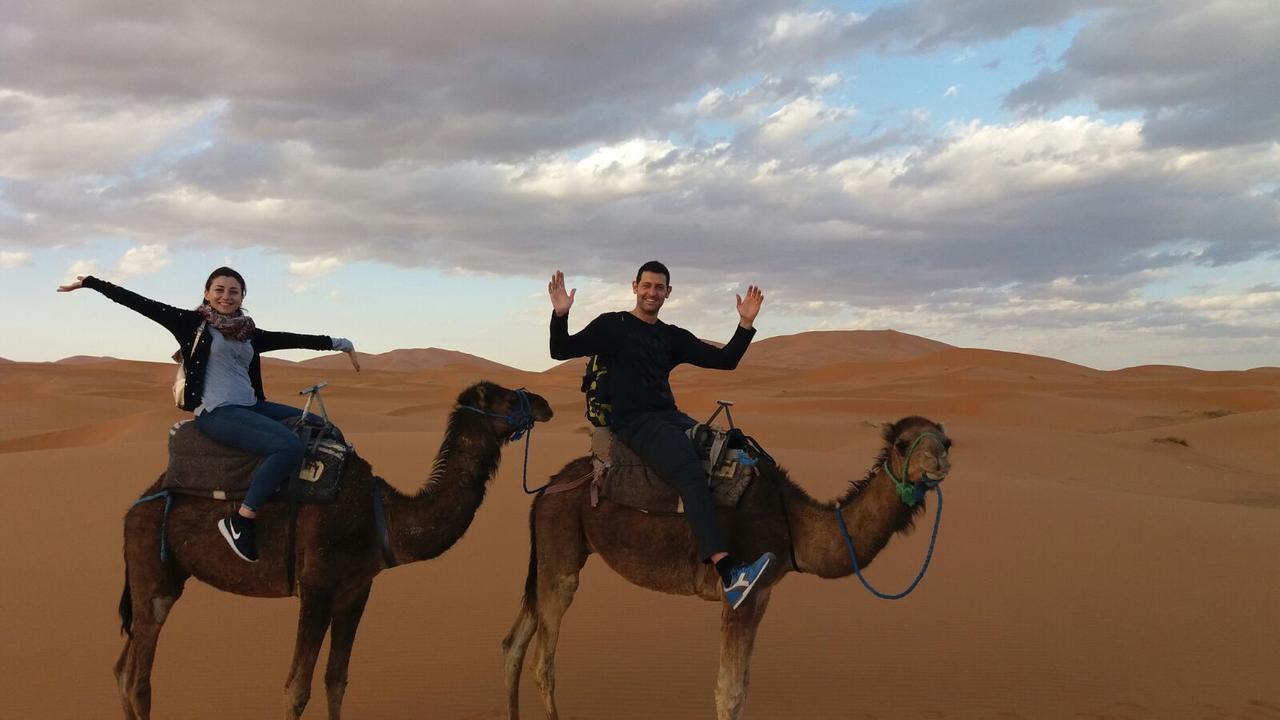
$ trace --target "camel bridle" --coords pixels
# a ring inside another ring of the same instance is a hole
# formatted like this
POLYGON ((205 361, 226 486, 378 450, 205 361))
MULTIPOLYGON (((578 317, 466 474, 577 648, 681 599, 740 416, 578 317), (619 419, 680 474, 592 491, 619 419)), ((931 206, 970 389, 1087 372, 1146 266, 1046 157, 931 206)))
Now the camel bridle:
POLYGON ((536 421, 532 411, 526 389, 522 387, 515 390, 519 403, 519 409, 509 414, 491 412, 481 408, 459 404, 459 408, 471 411, 487 417, 500 419, 507 423, 513 430, 507 440, 514 441, 523 436, 525 440, 525 448, 522 475, 522 485, 526 494, 535 494, 541 492, 547 485, 531 490, 527 486, 527 469, 532 430, 536 421))
POLYGON ((945 442, 941 436, 933 432, 926 431, 921 433, 911 444, 903 460, 901 478, 895 475, 889 465, 890 458, 886 457, 883 466, 885 471, 893 482, 902 502, 909 507, 913 507, 922 501, 927 491, 936 489, 943 479, 931 480, 926 476, 922 477, 922 481, 918 483, 910 483, 908 473, 910 460, 921 442, 927 438, 932 439, 938 446, 941 451, 941 456, 945 457, 948 452, 945 442))
POLYGON ((931 438, 937 443, 944 457, 948 451, 945 443, 941 436, 936 433, 927 431, 922 433, 913 441, 904 457, 901 480, 889 468, 889 457, 884 461, 883 468, 893 482, 901 500, 909 508, 913 508, 923 501, 925 494, 930 490, 936 492, 938 500, 930 543, 920 571, 908 587, 900 593, 892 594, 883 593, 875 588, 864 578, 856 556, 855 548, 841 512, 841 507, 838 502, 835 507, 835 516, 850 556, 852 567, 858 579, 872 594, 881 599, 894 600, 900 599, 910 594, 923 578, 928 568, 934 551, 939 530, 943 499, 940 485, 942 478, 931 480, 924 476, 920 483, 910 483, 908 473, 910 459, 921 442, 926 438, 931 438))

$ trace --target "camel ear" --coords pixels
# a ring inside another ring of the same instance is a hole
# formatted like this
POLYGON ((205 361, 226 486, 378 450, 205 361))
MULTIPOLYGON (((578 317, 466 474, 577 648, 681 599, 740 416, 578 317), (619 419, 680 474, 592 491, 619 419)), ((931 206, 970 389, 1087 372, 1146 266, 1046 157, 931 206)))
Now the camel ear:
POLYGON ((946 433, 945 427, 943 423, 939 422, 937 426, 940 432, 941 432, 945 437, 946 433))
POLYGON ((882 439, 887 442, 892 441, 894 424, 887 422, 881 424, 880 427, 882 439))

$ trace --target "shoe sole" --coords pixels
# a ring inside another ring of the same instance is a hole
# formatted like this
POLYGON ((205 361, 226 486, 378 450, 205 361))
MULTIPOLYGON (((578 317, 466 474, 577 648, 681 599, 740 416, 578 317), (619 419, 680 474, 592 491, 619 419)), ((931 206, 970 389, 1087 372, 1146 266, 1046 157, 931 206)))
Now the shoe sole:
POLYGON ((256 559, 251 559, 242 554, 236 545, 233 537, 232 537, 228 528, 228 523, 225 519, 218 521, 217 526, 220 533, 224 538, 237 557, 247 562, 253 563, 259 561, 256 559))
POLYGON ((737 602, 731 605, 731 610, 737 610, 746 600, 758 584, 764 580, 766 574, 772 563, 772 559, 766 559, 765 563, 754 581, 748 585, 737 602))

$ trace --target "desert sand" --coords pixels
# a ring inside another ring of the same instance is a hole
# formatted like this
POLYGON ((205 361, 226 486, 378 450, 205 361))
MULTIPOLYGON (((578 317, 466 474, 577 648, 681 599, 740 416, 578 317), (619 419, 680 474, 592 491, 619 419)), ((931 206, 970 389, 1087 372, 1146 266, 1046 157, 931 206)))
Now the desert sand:
MULTIPOLYGON (((915 593, 898 603, 875 599, 852 578, 829 580, 790 574, 775 591, 755 648, 747 718, 1280 718, 1280 367, 1221 373, 1158 365, 1105 372, 1042 357, 967 349, 889 332, 804 334, 758 342, 735 373, 680 368, 672 379, 682 408, 696 417, 709 415, 718 397, 735 400, 734 416, 817 498, 831 498, 867 470, 878 447, 878 424, 916 413, 943 422, 955 442, 938 546, 930 571, 915 593)), ((70 363, 0 363, 0 481, 7 511, 0 527, 0 718, 111 718, 121 716, 111 669, 122 645, 116 608, 122 584, 121 516, 164 467, 166 429, 185 415, 167 403, 173 364, 79 358, 70 363)), ((519 488, 523 446, 511 446, 472 527, 456 547, 437 560, 394 568, 378 577, 357 639, 344 711, 352 718, 498 718, 504 705, 499 645, 516 613, 526 571, 528 497, 519 488)), ((274 363, 264 367, 269 397, 290 402, 295 389, 326 379, 328 408, 375 472, 406 491, 426 479, 453 397, 481 376, 547 396, 558 415, 533 433, 528 465, 531 486, 588 449, 578 384, 581 362, 529 374, 470 356, 426 350, 369 358, 358 375, 340 357, 308 364, 274 363)), ((632 588, 593 558, 563 628, 558 657, 558 699, 565 718, 704 718, 712 716, 719 605, 632 588)), ((192 580, 161 635, 153 682, 155 718, 277 717, 294 634, 297 599, 261 600, 222 594, 192 580)), ((927 546, 932 510, 910 536, 895 538, 866 574, 883 589, 897 592, 913 578, 927 546)), ((521 695, 526 718, 542 717, 529 672, 521 695)), ((322 671, 306 717, 324 717, 322 671)))

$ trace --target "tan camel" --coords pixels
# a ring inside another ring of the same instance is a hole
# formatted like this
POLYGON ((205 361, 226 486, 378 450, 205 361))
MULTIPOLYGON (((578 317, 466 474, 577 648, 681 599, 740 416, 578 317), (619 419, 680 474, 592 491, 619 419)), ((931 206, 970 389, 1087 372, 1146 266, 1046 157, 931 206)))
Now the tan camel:
MULTIPOLYGON (((341 490, 331 504, 300 506, 297 520, 296 573, 300 610, 295 649, 285 688, 284 717, 297 720, 308 703, 313 672, 324 635, 330 632, 330 649, 325 677, 330 720, 339 718, 356 631, 375 576, 388 567, 375 527, 373 500, 375 490, 383 499, 395 565, 430 559, 448 550, 468 529, 499 463, 501 448, 519 425, 548 420, 553 414, 545 399, 529 392, 528 419, 521 422, 522 405, 516 392, 483 381, 464 390, 458 398, 428 480, 415 495, 404 495, 373 474, 368 463, 353 454, 344 467, 341 490)), ((237 558, 214 528, 218 519, 234 511, 235 503, 194 497, 177 497, 167 520, 168 554, 164 563, 160 558, 162 502, 136 504, 125 516, 126 583, 119 611, 128 637, 115 671, 127 720, 144 720, 150 716, 150 678, 158 635, 186 580, 192 576, 220 590, 256 597, 283 597, 291 594, 284 566, 287 514, 284 503, 271 503, 258 515, 260 562, 251 564, 237 558)))
MULTIPOLYGON (((742 713, 749 676, 749 663, 756 632, 766 609, 773 585, 788 572, 811 573, 823 578, 839 578, 852 574, 851 561, 834 512, 838 506, 854 542, 860 567, 866 568, 895 533, 907 531, 924 505, 906 506, 885 467, 901 479, 905 455, 911 453, 907 482, 941 481, 949 471, 948 440, 941 425, 920 417, 907 417, 882 428, 886 445, 865 477, 855 482, 836 503, 815 501, 790 480, 785 470, 766 461, 736 508, 719 512, 736 557, 756 557, 767 550, 775 553, 780 565, 767 587, 757 589, 736 612, 723 602, 720 579, 711 566, 699 562, 687 521, 681 516, 649 514, 603 500, 592 509, 588 483, 570 491, 536 497, 531 512, 531 558, 521 610, 503 643, 509 719, 517 720, 520 677, 527 648, 535 633, 538 639, 532 665, 548 718, 556 719, 554 659, 561 621, 579 585, 579 574, 589 554, 596 551, 610 568, 632 583, 653 590, 722 602, 720 665, 715 698, 719 720, 736 720, 742 713)), ((589 456, 570 461, 551 481, 568 484, 592 471, 589 456)))

